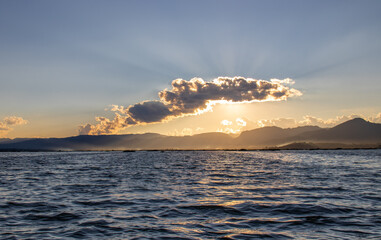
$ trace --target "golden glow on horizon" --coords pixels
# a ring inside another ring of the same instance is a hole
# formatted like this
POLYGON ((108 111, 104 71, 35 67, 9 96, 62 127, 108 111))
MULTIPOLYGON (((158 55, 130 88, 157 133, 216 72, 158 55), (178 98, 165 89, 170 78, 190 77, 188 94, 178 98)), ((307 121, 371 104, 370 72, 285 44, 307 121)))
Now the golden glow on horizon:
POLYGON ((9 132, 13 130, 15 126, 28 124, 29 122, 21 117, 13 116, 8 116, 3 118, 3 121, 0 121, 0 137, 3 137, 7 135, 8 133, 9 132))
POLYGON ((193 78, 189 81, 182 79, 176 79, 172 81, 172 88, 163 90, 158 92, 159 100, 149 100, 130 105, 126 107, 115 105, 111 105, 110 111, 115 113, 114 119, 110 119, 105 117, 96 117, 97 124, 87 123, 78 127, 79 134, 99 135, 102 134, 115 134, 127 128, 138 125, 167 122, 174 119, 189 116, 197 116, 208 112, 212 112, 216 105, 246 104, 258 102, 271 102, 284 101, 291 97, 303 95, 300 91, 286 86, 294 83, 294 81, 288 78, 282 80, 276 79, 271 79, 270 81, 247 78, 237 76, 235 77, 219 77, 210 82, 206 82, 200 78, 193 78))
MULTIPOLYGON (((334 116, 330 118, 320 118, 312 116, 298 115, 297 110, 303 113, 304 109, 295 109, 295 112, 287 113, 292 110, 288 106, 296 101, 285 104, 281 104, 278 102, 262 104, 217 105, 212 112, 197 116, 191 116, 175 119, 171 121, 140 126, 133 126, 119 133, 124 134, 145 133, 149 132, 177 136, 198 134, 208 132, 216 132, 224 127, 220 122, 226 120, 231 121, 235 127, 233 130, 239 129, 236 121, 238 117, 246 122, 246 126, 242 127, 241 132, 247 130, 258 128, 262 126, 277 126, 285 128, 307 125, 316 125, 322 127, 331 127, 356 117, 360 117, 371 122, 381 123, 381 111, 375 114, 369 113, 369 115, 361 114, 356 114, 340 116, 334 116), (279 116, 289 116, 291 115, 298 116, 294 118, 288 117, 279 118, 279 116), (305 120, 308 116, 308 121, 305 120)), ((81 116, 64 118, 51 116, 51 117, 41 119, 37 114, 35 117, 29 116, 24 117, 30 122, 24 125, 18 125, 11 131, 7 133, 3 132, 1 137, 10 138, 38 138, 61 137, 68 137, 77 135, 76 129, 72 127, 81 123, 81 116)))

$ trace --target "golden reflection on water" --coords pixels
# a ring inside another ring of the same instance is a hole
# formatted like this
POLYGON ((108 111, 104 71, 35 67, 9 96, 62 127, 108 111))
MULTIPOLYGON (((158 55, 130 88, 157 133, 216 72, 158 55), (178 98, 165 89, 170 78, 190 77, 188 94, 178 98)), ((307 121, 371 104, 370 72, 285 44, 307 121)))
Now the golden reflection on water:
POLYGON ((203 198, 196 201, 202 205, 216 205, 226 207, 232 207, 243 204, 258 205, 268 205, 275 206, 273 205, 292 204, 299 204, 302 202, 298 201, 278 201, 274 200, 270 201, 262 200, 255 200, 235 201, 224 201, 223 199, 215 198, 203 198))
POLYGON ((206 185, 205 183, 210 183, 210 179, 205 178, 201 180, 205 185, 200 186, 196 187, 199 191, 205 192, 212 191, 213 195, 200 198, 196 200, 199 204, 206 205, 217 205, 229 207, 234 206, 245 204, 258 204, 262 205, 267 204, 275 205, 286 204, 300 204, 300 201, 296 201, 295 198, 289 198, 297 192, 290 190, 293 186, 292 184, 276 185, 271 186, 267 185, 236 185, 238 184, 230 185, 220 185, 222 186, 214 185, 206 185), (249 196, 243 200, 234 200, 234 196, 240 197, 238 196, 243 195, 249 196), (267 193, 273 191, 280 191, 279 194, 275 193, 267 193), (266 194, 262 194, 260 190, 266 190, 266 194))
MULTIPOLYGON (((199 229, 193 229, 182 227, 175 227, 170 229, 172 230, 172 231, 184 233, 188 234, 192 234, 196 233, 200 234, 204 233, 204 231, 199 229)), ((193 224, 198 224, 196 223, 182 222, 184 223, 174 222, 176 223, 171 223, 174 224, 184 225, 193 224)))
MULTIPOLYGON (((217 233, 224 234, 228 234, 230 235, 225 235, 224 238, 228 238, 238 234, 255 235, 272 235, 272 233, 264 231, 254 230, 255 229, 241 228, 233 228, 235 229, 232 229, 222 230, 217 233)), ((277 232, 277 234, 282 234, 281 232, 277 232)))

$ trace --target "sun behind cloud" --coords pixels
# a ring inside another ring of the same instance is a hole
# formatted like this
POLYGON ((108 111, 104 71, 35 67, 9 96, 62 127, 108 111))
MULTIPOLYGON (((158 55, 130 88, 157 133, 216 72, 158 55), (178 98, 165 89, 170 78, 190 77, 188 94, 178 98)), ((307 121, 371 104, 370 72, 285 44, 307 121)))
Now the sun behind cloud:
POLYGON ((165 89, 157 94, 161 100, 153 100, 145 101, 126 107, 113 105, 111 109, 115 114, 115 118, 111 120, 104 117, 96 117, 98 124, 94 125, 88 123, 79 127, 79 134, 99 135, 102 134, 114 134, 130 126, 161 122, 184 116, 195 115, 201 114, 212 110, 214 105, 219 104, 229 104, 259 102, 272 101, 284 101, 291 97, 303 95, 300 91, 286 86, 294 84, 293 80, 289 78, 281 80, 277 79, 265 80, 258 80, 250 78, 238 77, 219 77, 210 82, 206 82, 200 78, 194 78, 189 81, 181 79, 176 79, 172 81, 172 90, 165 89))

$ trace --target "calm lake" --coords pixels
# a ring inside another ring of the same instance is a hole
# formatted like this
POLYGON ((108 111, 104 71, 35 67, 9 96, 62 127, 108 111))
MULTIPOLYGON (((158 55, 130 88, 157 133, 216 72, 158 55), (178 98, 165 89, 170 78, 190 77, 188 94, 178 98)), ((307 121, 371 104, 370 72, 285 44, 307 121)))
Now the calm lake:
POLYGON ((245 152, 213 151, 176 151, 100 152, 0 153, 0 239, 262 239, 381 239, 381 150, 319 150, 315 151, 249 151, 245 152))

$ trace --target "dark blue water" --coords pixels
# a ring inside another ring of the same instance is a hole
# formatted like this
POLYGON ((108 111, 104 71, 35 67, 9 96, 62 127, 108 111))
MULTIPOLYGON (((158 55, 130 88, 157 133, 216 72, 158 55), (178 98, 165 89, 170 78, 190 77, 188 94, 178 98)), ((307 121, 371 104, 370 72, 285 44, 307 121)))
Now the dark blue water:
POLYGON ((285 239, 381 239, 381 150, 337 150, 333 151, 228 152, 206 152, 202 151, 170 152, 99 152, 45 153, 0 153, 0 239, 197 239, 258 239, 262 238, 285 239))

